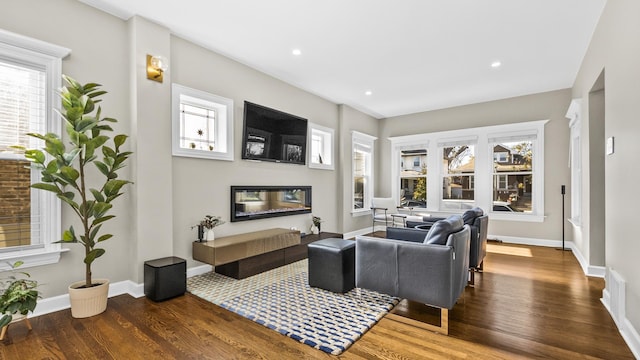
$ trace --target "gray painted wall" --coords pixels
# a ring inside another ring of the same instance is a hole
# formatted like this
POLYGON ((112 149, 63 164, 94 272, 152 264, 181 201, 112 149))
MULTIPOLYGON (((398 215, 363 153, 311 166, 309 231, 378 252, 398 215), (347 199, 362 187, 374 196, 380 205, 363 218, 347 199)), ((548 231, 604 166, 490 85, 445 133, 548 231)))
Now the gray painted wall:
MULTIPOLYGON (((545 126, 545 220, 540 223, 490 220, 489 234, 497 235, 552 240, 562 240, 562 201, 560 190, 562 184, 570 185, 570 172, 568 165, 569 131, 568 121, 565 117, 571 98, 569 89, 548 92, 483 103, 413 114, 386 119, 382 121, 380 135, 380 155, 384 170, 391 162, 391 148, 389 137, 477 127, 548 119, 549 121, 545 126)), ((383 188, 388 189, 391 182, 390 171, 380 171, 376 182, 383 188)), ((568 216, 570 196, 567 196, 565 208, 568 216)), ((566 239, 571 240, 571 233, 567 228, 566 239)))
MULTIPOLYGON (((640 137, 640 122, 638 118, 640 111, 640 103, 637 98, 640 93, 640 20, 640 2, 633 0, 613 0, 607 2, 584 59, 572 90, 573 98, 583 98, 583 137, 588 138, 590 115, 585 109, 590 109, 589 100, 589 93, 603 70, 605 70, 605 123, 604 138, 615 137, 615 153, 605 157, 605 193, 606 203, 600 205, 605 207, 605 264, 608 269, 616 270, 626 282, 626 317, 635 329, 640 329, 640 279, 637 268, 640 243, 632 230, 635 222, 633 209, 640 203, 640 193, 635 190, 640 172, 637 167, 638 141, 640 137)), ((583 155, 590 145, 583 144, 583 155)), ((591 199, 585 198, 583 204, 587 205, 591 199)), ((589 208, 585 207, 582 212, 589 212, 589 208)))
MULTIPOLYGON (((62 71, 82 82, 96 82, 103 85, 103 89, 109 92, 101 103, 103 110, 102 115, 119 119, 115 132, 130 132, 130 106, 128 29, 125 22, 76 1, 11 0, 4 2, 0 14, 0 27, 6 30, 66 47, 72 50, 71 55, 63 61, 62 71), (34 17, 35 11, 44 15, 34 17)), ((130 208, 132 204, 131 192, 128 192, 114 204, 114 214, 120 215, 103 227, 113 234, 115 238, 104 243, 107 254, 94 262, 93 271, 94 278, 108 278, 113 282, 131 279, 130 267, 136 242, 130 208)), ((63 253, 58 264, 30 268, 29 273, 42 284, 41 288, 44 298, 67 293, 67 287, 71 282, 84 279, 83 248, 71 244, 69 252, 63 253)), ((63 208, 63 229, 76 222, 71 212, 63 208)), ((122 178, 133 179, 132 167, 126 167, 121 174, 122 178)))
MULTIPOLYGON (((225 220, 229 220, 230 185, 312 185, 314 213, 324 219, 323 230, 341 232, 344 220, 338 211, 342 183, 339 179, 341 163, 338 151, 343 145, 336 140, 336 171, 320 170, 297 165, 251 162, 240 159, 244 99, 307 118, 314 123, 339 130, 339 106, 185 40, 171 35, 167 29, 141 18, 122 20, 73 0, 10 0, 0 13, 0 25, 3 29, 70 48, 72 53, 63 63, 63 72, 82 82, 99 82, 108 93, 102 103, 103 114, 119 119, 117 130, 126 132, 132 136, 129 146, 135 153, 131 163, 121 175, 136 182, 115 206, 118 217, 105 227, 116 236, 103 244, 108 253, 94 263, 94 277, 108 278, 113 282, 128 280, 141 283, 144 260, 173 255, 187 259, 189 267, 200 264, 191 259, 191 244, 197 233, 189 228, 207 214, 221 215, 225 220), (234 100, 235 153, 237 158, 233 162, 171 157, 170 85, 172 81, 234 100), (170 67, 162 84, 147 80, 145 74, 145 57, 146 53, 163 55, 169 59, 170 67), (48 16, 33 17, 33 8, 48 16)), ((68 283, 84 278, 83 251, 79 246, 64 245, 72 250, 62 254, 60 263, 28 269, 33 277, 41 282, 44 297, 66 294, 68 283)), ((217 237, 275 227, 296 227, 307 232, 311 223, 311 214, 223 224, 215 230, 217 237)), ((72 214, 65 210, 63 214, 63 228, 73 223, 72 214)), ((360 121, 354 109, 343 121, 360 121)))

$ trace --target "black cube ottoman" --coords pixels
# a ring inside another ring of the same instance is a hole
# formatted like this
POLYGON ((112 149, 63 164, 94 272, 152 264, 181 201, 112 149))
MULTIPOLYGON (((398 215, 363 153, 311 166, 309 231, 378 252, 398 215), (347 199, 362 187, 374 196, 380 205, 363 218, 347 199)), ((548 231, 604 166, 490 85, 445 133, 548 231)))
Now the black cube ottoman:
POLYGON ((355 288, 355 241, 336 238, 329 238, 310 243, 308 246, 308 271, 309 285, 334 292, 343 293, 355 288))

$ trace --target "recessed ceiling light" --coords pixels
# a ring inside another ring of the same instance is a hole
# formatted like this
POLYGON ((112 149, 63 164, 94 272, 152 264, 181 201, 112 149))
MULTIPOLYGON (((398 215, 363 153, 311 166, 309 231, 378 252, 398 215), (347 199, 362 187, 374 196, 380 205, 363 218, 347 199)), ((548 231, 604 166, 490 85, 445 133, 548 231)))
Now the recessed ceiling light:
POLYGON ((494 68, 499 68, 501 66, 501 62, 499 61, 495 61, 491 63, 491 67, 494 68))
POLYGON ((372 95, 372 91, 368 90, 369 91, 365 91, 365 95, 369 96, 372 95))
POLYGON ((299 49, 293 49, 292 52, 293 55, 297 56, 301 55, 301 50, 299 49))

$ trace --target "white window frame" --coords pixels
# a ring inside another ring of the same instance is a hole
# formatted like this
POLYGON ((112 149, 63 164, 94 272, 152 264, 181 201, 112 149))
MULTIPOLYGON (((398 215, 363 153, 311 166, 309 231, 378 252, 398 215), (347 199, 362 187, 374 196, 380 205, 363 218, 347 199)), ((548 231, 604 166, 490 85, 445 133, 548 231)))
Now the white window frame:
POLYGON ((573 99, 565 116, 570 120, 569 124, 570 130, 570 159, 571 181, 571 187, 570 191, 571 197, 571 216, 569 220, 574 226, 581 227, 582 223, 582 160, 581 123, 581 99, 573 99))
POLYGON ((309 143, 306 147, 312 151, 309 151, 309 159, 308 163, 309 168, 328 170, 334 170, 335 167, 334 162, 334 129, 311 123, 309 123, 309 143), (314 137, 319 138, 320 146, 319 154, 315 154, 313 145, 314 137), (316 155, 322 156, 322 163, 315 161, 316 155))
POLYGON ((374 192, 374 142, 377 138, 367 134, 356 131, 352 131, 352 145, 351 160, 352 164, 351 173, 351 210, 352 216, 357 216, 366 215, 371 213, 372 200, 374 192), (355 209, 355 170, 356 168, 354 159, 356 151, 364 152, 367 154, 365 179, 363 194, 363 206, 359 209, 355 209))
POLYGON ((474 187, 475 193, 473 206, 479 206, 489 213, 490 219, 495 220, 533 222, 544 222, 544 127, 548 120, 533 121, 509 124, 412 135, 391 137, 391 172, 392 196, 399 201, 399 167, 400 151, 415 146, 422 146, 427 143, 427 166, 429 170, 427 174, 427 213, 445 216, 452 213, 462 213, 465 209, 455 210, 445 210, 439 207, 442 197, 442 181, 444 173, 442 158, 442 145, 465 141, 475 146, 475 166, 474 187), (514 136, 521 136, 525 134, 535 134, 533 164, 534 208, 531 213, 519 213, 493 212, 492 196, 493 182, 493 144, 488 143, 490 138, 514 136))
MULTIPOLYGON (((0 59, 28 67, 42 69, 46 74, 46 100, 45 131, 61 135, 61 120, 57 112, 60 108, 60 102, 57 91, 61 86, 62 66, 62 59, 69 55, 71 50, 63 47, 0 29, 0 59)), ((54 193, 43 191, 39 191, 38 196, 37 207, 40 214, 48 214, 41 217, 39 246, 21 246, 14 248, 7 248, 0 252, 0 271, 9 269, 8 262, 12 263, 19 260, 24 262, 21 268, 57 263, 60 258, 60 253, 69 249, 62 249, 61 245, 54 243, 59 240, 62 232, 61 228, 61 203, 54 193)), ((32 179, 37 181, 40 175, 39 171, 32 171, 32 179)))
POLYGON ((230 99, 174 83, 172 85, 172 152, 173 156, 189 157, 218 160, 234 161, 234 137, 233 118, 234 101, 230 99), (215 121, 215 146, 213 150, 201 149, 193 149, 180 147, 181 127, 181 115, 180 104, 183 103, 193 105, 215 111, 217 115, 215 121))

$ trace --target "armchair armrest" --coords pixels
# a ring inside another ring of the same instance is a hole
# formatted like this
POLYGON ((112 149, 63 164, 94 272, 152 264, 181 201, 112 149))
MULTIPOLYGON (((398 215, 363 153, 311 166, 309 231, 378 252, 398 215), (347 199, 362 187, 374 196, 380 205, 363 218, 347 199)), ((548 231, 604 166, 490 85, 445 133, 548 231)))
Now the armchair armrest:
POLYGON ((424 242, 426 236, 428 232, 427 231, 411 228, 387 227, 386 232, 386 237, 389 239, 408 241, 421 243, 424 242))

